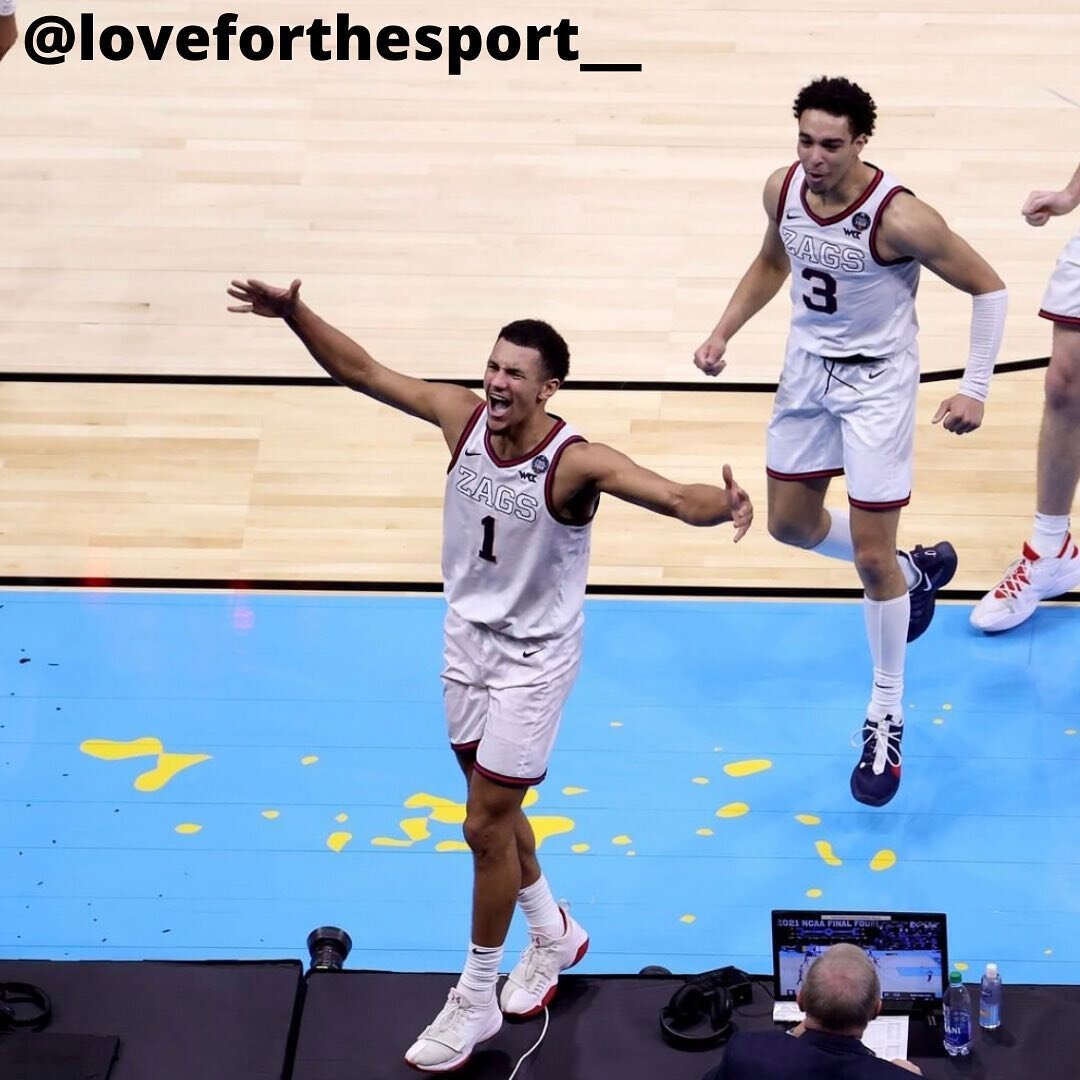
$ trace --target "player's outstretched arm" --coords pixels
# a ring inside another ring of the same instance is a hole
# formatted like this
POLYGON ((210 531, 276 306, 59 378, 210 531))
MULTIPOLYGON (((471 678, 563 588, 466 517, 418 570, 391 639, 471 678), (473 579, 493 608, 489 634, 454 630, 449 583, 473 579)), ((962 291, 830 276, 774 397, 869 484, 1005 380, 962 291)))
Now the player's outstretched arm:
POLYGON ((589 487, 598 492, 609 494, 659 514, 674 517, 690 525, 712 526, 731 521, 735 527, 735 541, 741 539, 751 525, 753 514, 751 502, 745 491, 735 483, 729 465, 723 465, 724 488, 709 484, 679 484, 640 466, 626 455, 604 444, 579 442, 566 449, 560 469, 569 473, 571 487, 576 491, 589 487))
POLYGON ((480 400, 476 394, 464 388, 442 383, 431 383, 399 373, 375 361, 363 347, 314 313, 299 297, 300 279, 295 280, 286 288, 271 286, 253 279, 232 281, 228 295, 242 302, 228 307, 229 311, 282 319, 293 331, 320 365, 339 383, 397 409, 441 427, 449 445, 453 447, 480 400))
POLYGON ((18 33, 15 15, 11 14, 0 14, 0 60, 7 53, 18 40, 18 33))
POLYGON ((704 343, 694 353, 694 364, 707 375, 716 376, 726 367, 725 353, 729 339, 776 295, 790 272, 790 261, 784 248, 775 217, 786 169, 780 169, 770 177, 763 192, 763 201, 768 221, 761 249, 740 280, 716 326, 704 343))

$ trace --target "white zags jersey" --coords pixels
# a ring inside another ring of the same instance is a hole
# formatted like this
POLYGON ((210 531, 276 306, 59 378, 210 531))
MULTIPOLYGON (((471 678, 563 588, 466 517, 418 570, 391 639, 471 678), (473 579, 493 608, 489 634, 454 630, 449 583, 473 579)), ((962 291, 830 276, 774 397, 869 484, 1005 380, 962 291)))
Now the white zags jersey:
POLYGON ((879 169, 865 191, 851 206, 835 216, 820 219, 807 205, 804 169, 797 162, 787 173, 779 199, 777 225, 791 264, 791 295, 793 307, 790 340, 797 348, 825 357, 871 356, 885 358, 905 349, 915 338, 919 327, 914 307, 921 266, 913 259, 881 260, 875 251, 875 239, 882 213, 895 194, 908 191, 879 169))
POLYGON ((582 617, 590 550, 591 523, 570 526, 552 516, 549 499, 554 473, 564 447, 583 440, 559 419, 543 442, 522 459, 503 461, 494 456, 487 438, 486 406, 476 410, 451 460, 445 493, 442 568, 445 595, 451 608, 464 619, 518 639, 550 638, 574 629, 582 617))

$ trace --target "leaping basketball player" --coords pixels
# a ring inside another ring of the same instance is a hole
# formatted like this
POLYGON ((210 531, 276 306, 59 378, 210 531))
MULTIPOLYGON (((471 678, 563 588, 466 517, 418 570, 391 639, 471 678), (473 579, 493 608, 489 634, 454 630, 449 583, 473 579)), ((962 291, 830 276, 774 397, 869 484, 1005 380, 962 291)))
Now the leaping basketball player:
POLYGON ((761 251, 744 274, 713 332, 694 354, 695 365, 712 377, 724 370, 729 339, 778 292, 790 273, 793 311, 784 367, 767 435, 768 528, 780 542, 854 562, 864 588, 864 609, 873 669, 872 692, 863 727, 861 755, 849 781, 855 800, 877 807, 889 802, 898 790, 901 775, 902 699, 906 645, 928 629, 937 593, 954 575, 958 557, 949 542, 898 553, 896 546, 900 510, 910 500, 915 406, 919 375, 915 299, 921 265, 973 298, 969 356, 958 392, 942 401, 932 420, 959 436, 980 427, 990 378, 1003 333, 1008 298, 1000 277, 938 214, 887 173, 859 158, 875 128, 876 108, 869 94, 845 78, 822 78, 801 89, 793 105, 798 124, 797 162, 770 175, 763 193, 768 224, 761 251), (831 477, 846 473, 850 512, 824 507, 831 477))
POLYGON ((472 933, 464 970, 441 1012, 406 1051, 405 1061, 422 1071, 441 1072, 461 1067, 478 1045, 498 1033, 504 1015, 527 1016, 540 1011, 553 995, 560 972, 578 963, 589 945, 585 929, 558 905, 537 861, 534 833, 521 808, 526 790, 544 779, 563 709, 579 669, 591 523, 602 492, 698 527, 733 522, 737 541, 751 525, 753 507, 725 464, 723 486, 675 483, 642 467, 609 446, 588 442, 546 408, 568 373, 569 351, 560 334, 537 319, 512 322, 500 331, 486 363, 483 398, 465 388, 413 378, 380 365, 361 346, 317 316, 299 297, 299 280, 281 289, 250 280, 233 282, 228 294, 240 302, 228 310, 283 319, 322 367, 339 383, 439 427, 451 454, 445 491, 442 566, 447 603, 443 684, 449 738, 468 787, 464 834, 473 856, 472 933), (531 940, 496 997, 495 988, 515 902, 522 907, 531 940))

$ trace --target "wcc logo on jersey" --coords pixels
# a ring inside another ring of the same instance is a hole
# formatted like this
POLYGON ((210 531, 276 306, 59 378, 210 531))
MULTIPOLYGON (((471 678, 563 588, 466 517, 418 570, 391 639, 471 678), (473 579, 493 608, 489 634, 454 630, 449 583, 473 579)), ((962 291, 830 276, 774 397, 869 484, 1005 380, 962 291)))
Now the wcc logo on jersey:
POLYGON ((844 227, 844 235, 857 239, 861 239, 862 234, 866 229, 870 227, 871 220, 867 214, 860 211, 855 214, 852 219, 852 228, 844 227))
POLYGON ((539 503, 536 497, 526 491, 516 491, 508 485, 498 483, 489 477, 483 477, 463 464, 459 464, 455 489, 475 502, 483 504, 500 513, 529 522, 536 521, 539 503))
POLYGON ((550 466, 547 458, 541 454, 536 457, 532 462, 529 470, 521 470, 519 474, 522 479, 534 483, 538 480, 538 476, 546 472, 550 466))
MULTIPOLYGON (((802 234, 788 227, 781 227, 781 236, 785 249, 792 257, 808 264, 830 270, 840 270, 850 273, 859 273, 865 269, 866 253, 862 248, 839 244, 814 235, 802 234)), ((856 231, 844 229, 851 235, 856 231)))

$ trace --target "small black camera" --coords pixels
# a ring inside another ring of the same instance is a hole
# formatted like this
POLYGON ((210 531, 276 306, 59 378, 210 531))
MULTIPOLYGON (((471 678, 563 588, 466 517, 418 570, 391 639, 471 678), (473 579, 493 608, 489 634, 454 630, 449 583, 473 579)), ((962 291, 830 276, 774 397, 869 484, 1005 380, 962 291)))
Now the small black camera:
POLYGON ((317 928, 310 933, 307 939, 307 946, 311 960, 309 971, 319 971, 323 972, 340 971, 352 947, 352 941, 347 932, 337 927, 328 926, 317 928))

